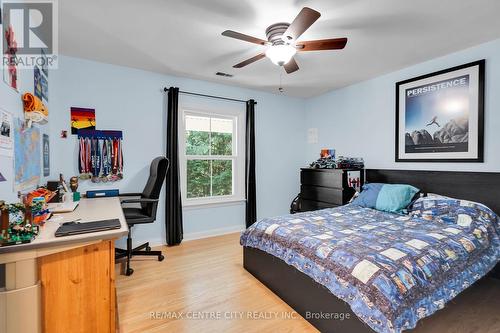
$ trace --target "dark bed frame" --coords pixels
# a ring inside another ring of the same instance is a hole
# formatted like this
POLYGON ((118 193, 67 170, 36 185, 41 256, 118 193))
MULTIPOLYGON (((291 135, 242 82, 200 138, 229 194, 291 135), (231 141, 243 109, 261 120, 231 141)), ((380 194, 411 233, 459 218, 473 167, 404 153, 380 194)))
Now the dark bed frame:
MULTIPOLYGON (((258 249, 243 247, 243 267, 282 299, 305 319, 322 332, 343 333, 373 333, 374 331, 354 314, 347 303, 334 296, 331 292, 305 274, 288 265, 279 259, 258 249), (337 318, 335 314, 344 314, 344 319, 337 318)), ((435 193, 452 197, 474 201, 485 204, 498 214, 500 214, 500 173, 472 172, 423 171, 366 169, 366 182, 410 184, 427 193, 435 193)), ((500 264, 490 274, 496 277, 500 276, 500 264)))

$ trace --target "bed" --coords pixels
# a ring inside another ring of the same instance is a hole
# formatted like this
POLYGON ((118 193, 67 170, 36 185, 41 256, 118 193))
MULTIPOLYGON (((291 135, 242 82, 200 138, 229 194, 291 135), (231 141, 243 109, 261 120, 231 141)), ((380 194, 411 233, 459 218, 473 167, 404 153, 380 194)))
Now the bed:
POLYGON ((480 205, 470 206, 469 225, 450 226, 409 216, 383 212, 352 205, 261 220, 242 234, 241 242, 244 247, 244 267, 322 332, 397 332, 415 327, 417 321, 444 307, 448 301, 489 272, 493 271, 500 257, 500 240, 496 212, 500 211, 498 202, 492 192, 500 183, 500 174, 490 173, 411 171, 388 170, 366 170, 367 182, 400 183, 411 184, 425 191, 482 203, 491 208, 480 205))

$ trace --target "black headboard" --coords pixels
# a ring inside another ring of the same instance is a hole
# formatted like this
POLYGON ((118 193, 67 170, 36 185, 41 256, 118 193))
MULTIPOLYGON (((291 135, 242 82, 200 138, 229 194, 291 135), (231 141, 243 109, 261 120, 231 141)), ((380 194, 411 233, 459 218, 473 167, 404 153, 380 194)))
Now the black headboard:
POLYGON ((366 182, 390 183, 407 184, 412 185, 427 193, 435 193, 461 199, 469 200, 481 203, 487 206, 499 215, 500 213, 500 173, 478 172, 430 171, 398 170, 366 169, 366 182))

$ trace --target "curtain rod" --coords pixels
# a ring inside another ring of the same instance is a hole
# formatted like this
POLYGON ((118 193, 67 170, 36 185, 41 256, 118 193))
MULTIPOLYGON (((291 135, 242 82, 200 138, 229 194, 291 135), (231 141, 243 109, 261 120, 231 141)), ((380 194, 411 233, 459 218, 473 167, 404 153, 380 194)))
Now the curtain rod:
MULTIPOLYGON (((247 101, 243 100, 230 98, 213 95, 203 94, 179 90, 179 93, 196 96, 200 97, 204 97, 218 99, 236 102, 247 103, 247 101)), ((169 89, 166 87, 164 87, 164 92, 167 92, 169 89)), ((254 103, 257 104, 257 102, 254 103)))

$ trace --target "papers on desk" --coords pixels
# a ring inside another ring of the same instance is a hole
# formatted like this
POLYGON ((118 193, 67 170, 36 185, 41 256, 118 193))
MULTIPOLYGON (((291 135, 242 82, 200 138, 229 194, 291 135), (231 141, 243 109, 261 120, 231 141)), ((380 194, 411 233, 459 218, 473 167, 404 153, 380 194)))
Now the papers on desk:
POLYGON ((48 205, 48 209, 53 213, 64 213, 71 212, 75 210, 79 203, 80 202, 76 202, 70 201, 69 202, 57 203, 49 203, 48 205))

